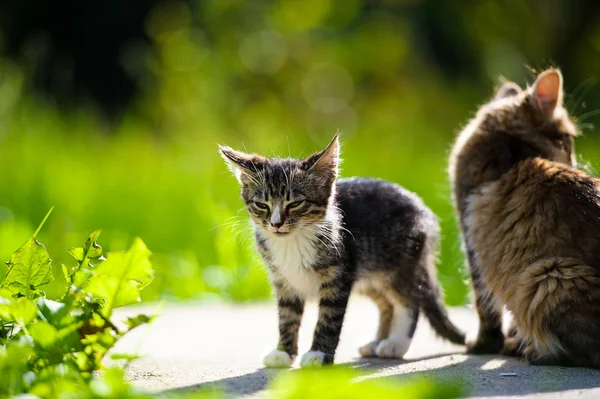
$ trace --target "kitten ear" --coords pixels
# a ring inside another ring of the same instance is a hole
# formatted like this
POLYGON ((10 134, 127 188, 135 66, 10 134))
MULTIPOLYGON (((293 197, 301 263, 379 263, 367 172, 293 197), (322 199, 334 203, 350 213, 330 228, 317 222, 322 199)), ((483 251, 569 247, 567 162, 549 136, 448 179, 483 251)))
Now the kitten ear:
POLYGON ((563 99, 562 80, 562 76, 559 70, 552 68, 541 73, 537 78, 532 88, 532 96, 534 103, 545 116, 550 117, 553 115, 554 111, 558 105, 562 104, 563 99))
POLYGON ((223 159, 225 160, 228 167, 236 177, 239 182, 243 184, 243 183, 256 180, 257 175, 264 169, 264 158, 257 155, 253 155, 234 150, 227 146, 219 145, 219 151, 223 159))
POLYGON ((339 158, 340 151, 339 138, 339 133, 336 133, 332 140, 325 149, 310 156, 302 161, 302 169, 321 174, 334 179, 337 177, 340 159, 339 158))
POLYGON ((494 99, 500 99, 514 96, 522 92, 522 89, 515 83, 509 81, 505 81, 500 87, 497 91, 495 96, 494 99))

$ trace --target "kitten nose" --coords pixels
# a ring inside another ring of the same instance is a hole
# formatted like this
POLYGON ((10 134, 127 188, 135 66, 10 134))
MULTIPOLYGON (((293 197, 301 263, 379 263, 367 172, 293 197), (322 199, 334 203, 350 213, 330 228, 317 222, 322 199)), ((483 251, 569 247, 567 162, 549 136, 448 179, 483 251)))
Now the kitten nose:
POLYGON ((278 229, 282 226, 283 226, 284 223, 281 221, 277 221, 279 222, 274 222, 276 223, 271 222, 271 226, 277 229, 278 229))
POLYGON ((271 216, 270 221, 271 226, 274 227, 277 231, 284 223, 284 217, 282 217, 279 206, 276 206, 271 216))

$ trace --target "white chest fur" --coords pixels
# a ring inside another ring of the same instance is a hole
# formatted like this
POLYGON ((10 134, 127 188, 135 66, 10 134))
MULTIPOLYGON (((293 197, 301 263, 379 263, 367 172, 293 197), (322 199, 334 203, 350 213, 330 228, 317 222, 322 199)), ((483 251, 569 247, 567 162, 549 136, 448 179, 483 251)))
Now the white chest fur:
POLYGON ((314 235, 308 232, 297 231, 285 237, 268 237, 266 243, 271 255, 272 261, 281 276, 292 289, 300 296, 304 298, 310 298, 317 297, 321 283, 317 275, 311 267, 317 259, 318 251, 313 242, 314 235))

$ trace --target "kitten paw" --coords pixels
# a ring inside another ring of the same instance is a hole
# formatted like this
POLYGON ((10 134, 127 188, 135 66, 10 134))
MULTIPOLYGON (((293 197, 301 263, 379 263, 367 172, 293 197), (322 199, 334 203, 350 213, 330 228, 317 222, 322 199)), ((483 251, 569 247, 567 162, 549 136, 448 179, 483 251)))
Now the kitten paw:
POLYGON ((326 354, 320 351, 309 351, 303 355, 300 365, 304 368, 307 367, 318 367, 324 364, 326 360, 326 354))
POLYGON ((410 340, 397 340, 385 339, 378 344, 375 352, 378 357, 387 358, 393 358, 402 359, 408 350, 410 345, 410 340))
POLYGON ((275 349, 263 357, 263 363, 265 367, 270 368, 286 368, 291 366, 294 360, 289 354, 284 351, 279 350, 275 349))
POLYGON ((376 357, 376 349, 380 341, 374 340, 362 346, 358 349, 360 355, 367 358, 372 357, 376 357))

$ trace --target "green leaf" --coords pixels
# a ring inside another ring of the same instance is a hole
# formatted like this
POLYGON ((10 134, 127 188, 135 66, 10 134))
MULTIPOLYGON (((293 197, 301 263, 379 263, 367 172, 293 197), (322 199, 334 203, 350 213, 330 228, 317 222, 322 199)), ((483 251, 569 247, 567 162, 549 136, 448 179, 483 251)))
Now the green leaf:
POLYGON ((0 288, 0 304, 2 298, 10 299, 11 298, 16 299, 17 297, 18 296, 13 296, 12 292, 10 291, 6 288, 0 288))
POLYGON ((73 247, 68 251, 78 262, 82 262, 84 259, 85 258, 84 249, 80 247, 73 247))
POLYGON ((141 325, 150 323, 150 322, 156 318, 156 315, 149 316, 147 315, 141 314, 134 317, 128 317, 125 323, 129 330, 133 329, 141 325))
POLYGON ((94 271, 94 276, 91 277, 86 290, 94 296, 106 300, 102 312, 107 318, 111 314, 113 309, 117 307, 138 302, 140 301, 140 291, 152 281, 154 272, 149 259, 151 253, 140 238, 136 238, 128 251, 123 253, 111 253, 106 261, 101 263, 94 271))
POLYGON ((140 355, 123 353, 114 353, 109 357, 113 360, 124 360, 128 362, 130 362, 138 359, 141 357, 140 355))
POLYGON ((14 321, 24 325, 29 323, 37 316, 37 308, 33 302, 26 298, 20 298, 15 301, 3 301, 0 304, 0 318, 6 321, 14 321))
POLYGON ((36 291, 39 286, 49 283, 53 279, 51 263, 48 252, 45 247, 32 236, 27 242, 12 255, 9 264, 9 268, 2 284, 2 287, 7 289, 14 295, 24 296, 31 299, 39 296, 36 291))
POLYGON ((69 270, 67 266, 63 264, 61 264, 63 275, 68 285, 69 285, 73 282, 72 281, 69 270))
POLYGON ((0 397, 5 398, 13 397, 17 393, 25 392, 26 387, 24 376, 28 373, 28 360, 33 354, 33 349, 28 343, 17 340, 11 340, 9 345, 5 347, 0 346, 0 397))
POLYGON ((39 321, 29 327, 29 332, 35 343, 39 344, 42 348, 46 349, 50 349, 56 341, 58 337, 58 333, 57 329, 48 323, 43 321, 39 321))
POLYGON ((98 259, 102 257, 102 247, 97 244, 97 240, 102 230, 93 231, 86 241, 85 246, 85 254, 87 258, 94 259, 98 259))
MULTIPOLYGON (((94 373, 102 368, 101 361, 123 335, 132 329, 151 321, 154 316, 140 315, 126 320, 127 330, 120 331, 108 318, 115 307, 140 300, 140 291, 153 279, 153 271, 149 260, 150 252, 141 239, 136 239, 128 252, 112 254, 106 262, 102 255, 102 249, 96 242, 100 230, 91 234, 83 248, 73 248, 70 252, 78 261, 78 267, 71 269, 65 265, 60 265, 69 288, 59 302, 46 299, 38 288, 52 280, 51 262, 46 248, 32 237, 12 255, 5 278, 0 285, 0 398, 21 394, 43 398, 54 398, 58 393, 66 397, 105 397, 131 399, 150 399, 155 396, 137 393, 125 378, 122 369, 110 369, 101 377, 95 377, 94 373), (89 264, 90 260, 98 260, 97 266, 89 264)), ((137 355, 117 354, 112 358, 130 361, 136 359, 137 355)))
POLYGON ((73 247, 68 251, 71 256, 76 259, 80 266, 88 266, 88 259, 102 259, 102 247, 97 244, 97 240, 102 230, 96 230, 86 240, 84 248, 78 247, 73 247))
POLYGON ((375 398, 388 399, 403 398, 426 399, 439 399, 465 397, 465 392, 461 383, 457 381, 449 382, 430 380, 415 380, 408 382, 402 382, 365 378, 366 376, 349 369, 340 367, 314 370, 303 369, 293 373, 282 373, 269 385, 275 397, 283 399, 295 399, 316 397, 321 398, 341 398, 350 399, 375 398))
POLYGON ((41 298, 35 303, 41 315, 42 320, 46 321, 54 327, 59 329, 70 323, 74 320, 73 316, 69 315, 68 311, 69 311, 65 303, 53 301, 45 298, 41 298))
POLYGON ((78 288, 80 289, 84 287, 86 283, 90 280, 93 275, 94 277, 94 273, 91 269, 81 268, 74 273, 72 277, 72 284, 78 288))

